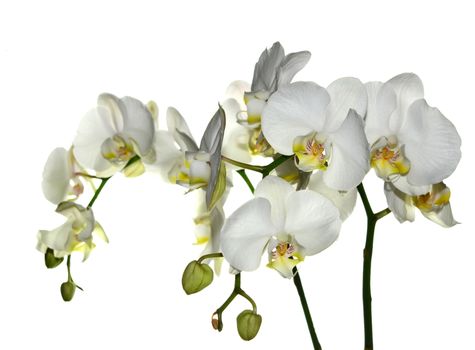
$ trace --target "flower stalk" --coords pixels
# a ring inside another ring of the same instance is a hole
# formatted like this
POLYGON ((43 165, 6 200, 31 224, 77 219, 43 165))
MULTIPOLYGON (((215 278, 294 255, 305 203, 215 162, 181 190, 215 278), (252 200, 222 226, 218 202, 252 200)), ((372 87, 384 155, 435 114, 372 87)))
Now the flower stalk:
POLYGON ((293 269, 294 275, 293 280, 297 290, 305 317, 310 335, 311 337, 313 346, 315 350, 321 350, 322 348, 319 342, 315 329, 312 318, 305 295, 302 283, 296 266, 293 269))
POLYGON ((375 229, 377 221, 391 212, 388 208, 376 213, 373 212, 364 188, 362 182, 357 188, 363 203, 367 217, 367 229, 366 240, 363 255, 363 286, 362 290, 363 298, 364 327, 365 339, 365 350, 373 350, 372 312, 371 279, 371 272, 373 248, 375 229))

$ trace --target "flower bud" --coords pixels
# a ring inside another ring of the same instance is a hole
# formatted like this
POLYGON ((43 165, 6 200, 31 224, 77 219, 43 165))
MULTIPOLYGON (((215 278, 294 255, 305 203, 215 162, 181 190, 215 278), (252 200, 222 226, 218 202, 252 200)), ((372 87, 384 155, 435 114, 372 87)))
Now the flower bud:
POLYGON ((237 326, 239 335, 242 339, 247 341, 251 340, 256 336, 259 331, 262 321, 262 317, 253 311, 251 310, 245 310, 239 314, 237 318, 237 326))
POLYGON ((73 298, 75 293, 76 287, 75 283, 71 281, 67 281, 67 282, 62 283, 61 288, 61 294, 64 301, 67 302, 71 301, 73 298))
POLYGON ((223 324, 221 319, 220 314, 217 313, 219 312, 214 312, 216 313, 213 313, 211 322, 212 324, 213 329, 217 330, 220 332, 221 332, 223 328, 223 324))
POLYGON ((58 258, 54 256, 54 252, 52 249, 48 248, 45 253, 44 260, 45 258, 45 264, 47 268, 54 268, 60 265, 64 259, 63 257, 58 258))
POLYGON ((205 288, 212 283, 213 279, 213 271, 208 265, 199 263, 195 260, 188 264, 184 271, 182 278, 182 286, 187 295, 191 294, 196 293, 200 291, 205 288))

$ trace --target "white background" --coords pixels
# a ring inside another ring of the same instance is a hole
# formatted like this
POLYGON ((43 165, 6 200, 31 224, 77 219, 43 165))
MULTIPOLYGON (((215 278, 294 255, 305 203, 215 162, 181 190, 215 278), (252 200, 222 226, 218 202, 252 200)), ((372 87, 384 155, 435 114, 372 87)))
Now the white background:
MULTIPOLYGON (((456 217, 462 224, 446 230, 418 216, 415 223, 401 225, 390 215, 377 226, 373 270, 374 341, 377 350, 475 349, 475 282, 475 244, 473 218, 473 140, 475 57, 473 49, 475 26, 469 1, 436 2, 394 1, 294 1, 290 2, 270 1, 209 2, 205 1, 127 2, 3 1, 0 5, 0 100, 1 160, 0 349, 224 349, 312 348, 293 282, 264 267, 253 273, 243 274, 243 287, 256 301, 264 322, 257 338, 247 344, 238 337, 234 317, 248 305, 240 299, 225 312, 223 333, 211 329, 210 316, 232 289, 233 278, 224 272, 208 290, 189 297, 181 291, 181 273, 187 262, 197 257, 201 249, 193 245, 193 202, 179 186, 167 185, 151 173, 136 179, 126 179, 119 175, 108 183, 93 210, 110 237, 110 245, 100 244, 85 264, 74 256, 72 270, 76 282, 84 288, 68 305, 61 300, 59 286, 66 278, 65 265, 50 271, 43 266, 43 255, 35 250, 37 229, 50 229, 60 222, 52 205, 43 198, 40 185, 43 165, 50 151, 57 146, 69 147, 83 113, 94 107, 97 95, 105 91, 158 102, 162 119, 169 104, 177 107, 189 122, 198 139, 229 83, 237 78, 251 81, 254 63, 263 49, 279 39, 288 52, 310 49, 313 58, 297 79, 313 80, 325 86, 340 76, 357 76, 363 81, 388 79, 402 72, 413 71, 422 78, 428 103, 437 107, 456 125, 463 140, 463 158, 455 173, 446 181, 452 190, 452 205, 456 217)), ((363 349, 363 331, 361 297, 362 251, 365 233, 365 217, 359 200, 354 214, 344 225, 339 239, 330 249, 301 263, 301 274, 321 343, 325 350, 363 349)), ((385 208, 381 182, 371 174, 364 180, 375 210, 385 208)), ((230 198, 232 208, 250 198, 238 177, 234 178, 239 195, 230 198)))

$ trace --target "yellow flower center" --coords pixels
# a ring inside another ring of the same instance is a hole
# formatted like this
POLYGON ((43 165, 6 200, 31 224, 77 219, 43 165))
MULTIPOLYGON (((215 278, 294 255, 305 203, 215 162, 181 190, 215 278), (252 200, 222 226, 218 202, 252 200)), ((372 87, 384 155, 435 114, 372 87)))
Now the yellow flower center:
POLYGON ((376 142, 371 151, 371 165, 375 170, 378 176, 386 180, 395 175, 404 175, 408 173, 410 169, 410 163, 408 159, 404 157, 403 150, 397 143, 397 139, 394 137, 387 138, 383 137, 376 142))
POLYGON ((310 172, 317 169, 320 170, 325 170, 328 166, 328 156, 325 147, 324 140, 318 138, 316 133, 312 133, 308 135, 296 137, 293 144, 293 151, 296 156, 295 161, 298 168, 303 171, 310 172))
POLYGON ((272 251, 270 255, 270 260, 267 266, 276 270, 283 276, 287 278, 293 278, 293 273, 292 269, 300 262, 303 261, 303 257, 298 253, 296 249, 291 243, 285 242, 279 242, 276 246, 272 251))
POLYGON ((415 206, 419 208, 421 211, 430 212, 439 210, 444 206, 449 203, 451 193, 449 188, 443 183, 439 183, 432 186, 431 191, 426 194, 418 196, 413 197, 413 201, 415 206))
POLYGON ((130 160, 135 155, 135 151, 132 143, 127 141, 121 136, 116 134, 112 137, 105 140, 103 144, 101 149, 103 157, 113 163, 119 164, 124 163, 130 160))

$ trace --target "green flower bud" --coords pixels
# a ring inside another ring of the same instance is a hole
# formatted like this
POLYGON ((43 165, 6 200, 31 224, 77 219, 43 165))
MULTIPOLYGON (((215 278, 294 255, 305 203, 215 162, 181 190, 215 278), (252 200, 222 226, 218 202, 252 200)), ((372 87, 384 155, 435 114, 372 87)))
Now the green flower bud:
POLYGON ((67 281, 67 282, 62 283, 61 288, 61 294, 64 301, 67 302, 71 301, 73 298, 75 293, 76 287, 75 283, 71 281, 67 281))
POLYGON ((184 271, 182 278, 182 286, 187 295, 191 294, 196 293, 200 291, 205 288, 212 283, 213 279, 213 271, 208 265, 199 263, 195 260, 188 264, 184 271))
POLYGON ((47 268, 54 268, 58 266, 63 262, 64 258, 62 257, 58 258, 54 256, 54 252, 52 249, 48 248, 46 251, 44 258, 45 260, 45 264, 47 268))
POLYGON ((242 339, 247 341, 251 340, 256 336, 259 331, 262 321, 262 317, 253 311, 251 310, 245 310, 239 314, 237 318, 237 326, 239 335, 242 339))

